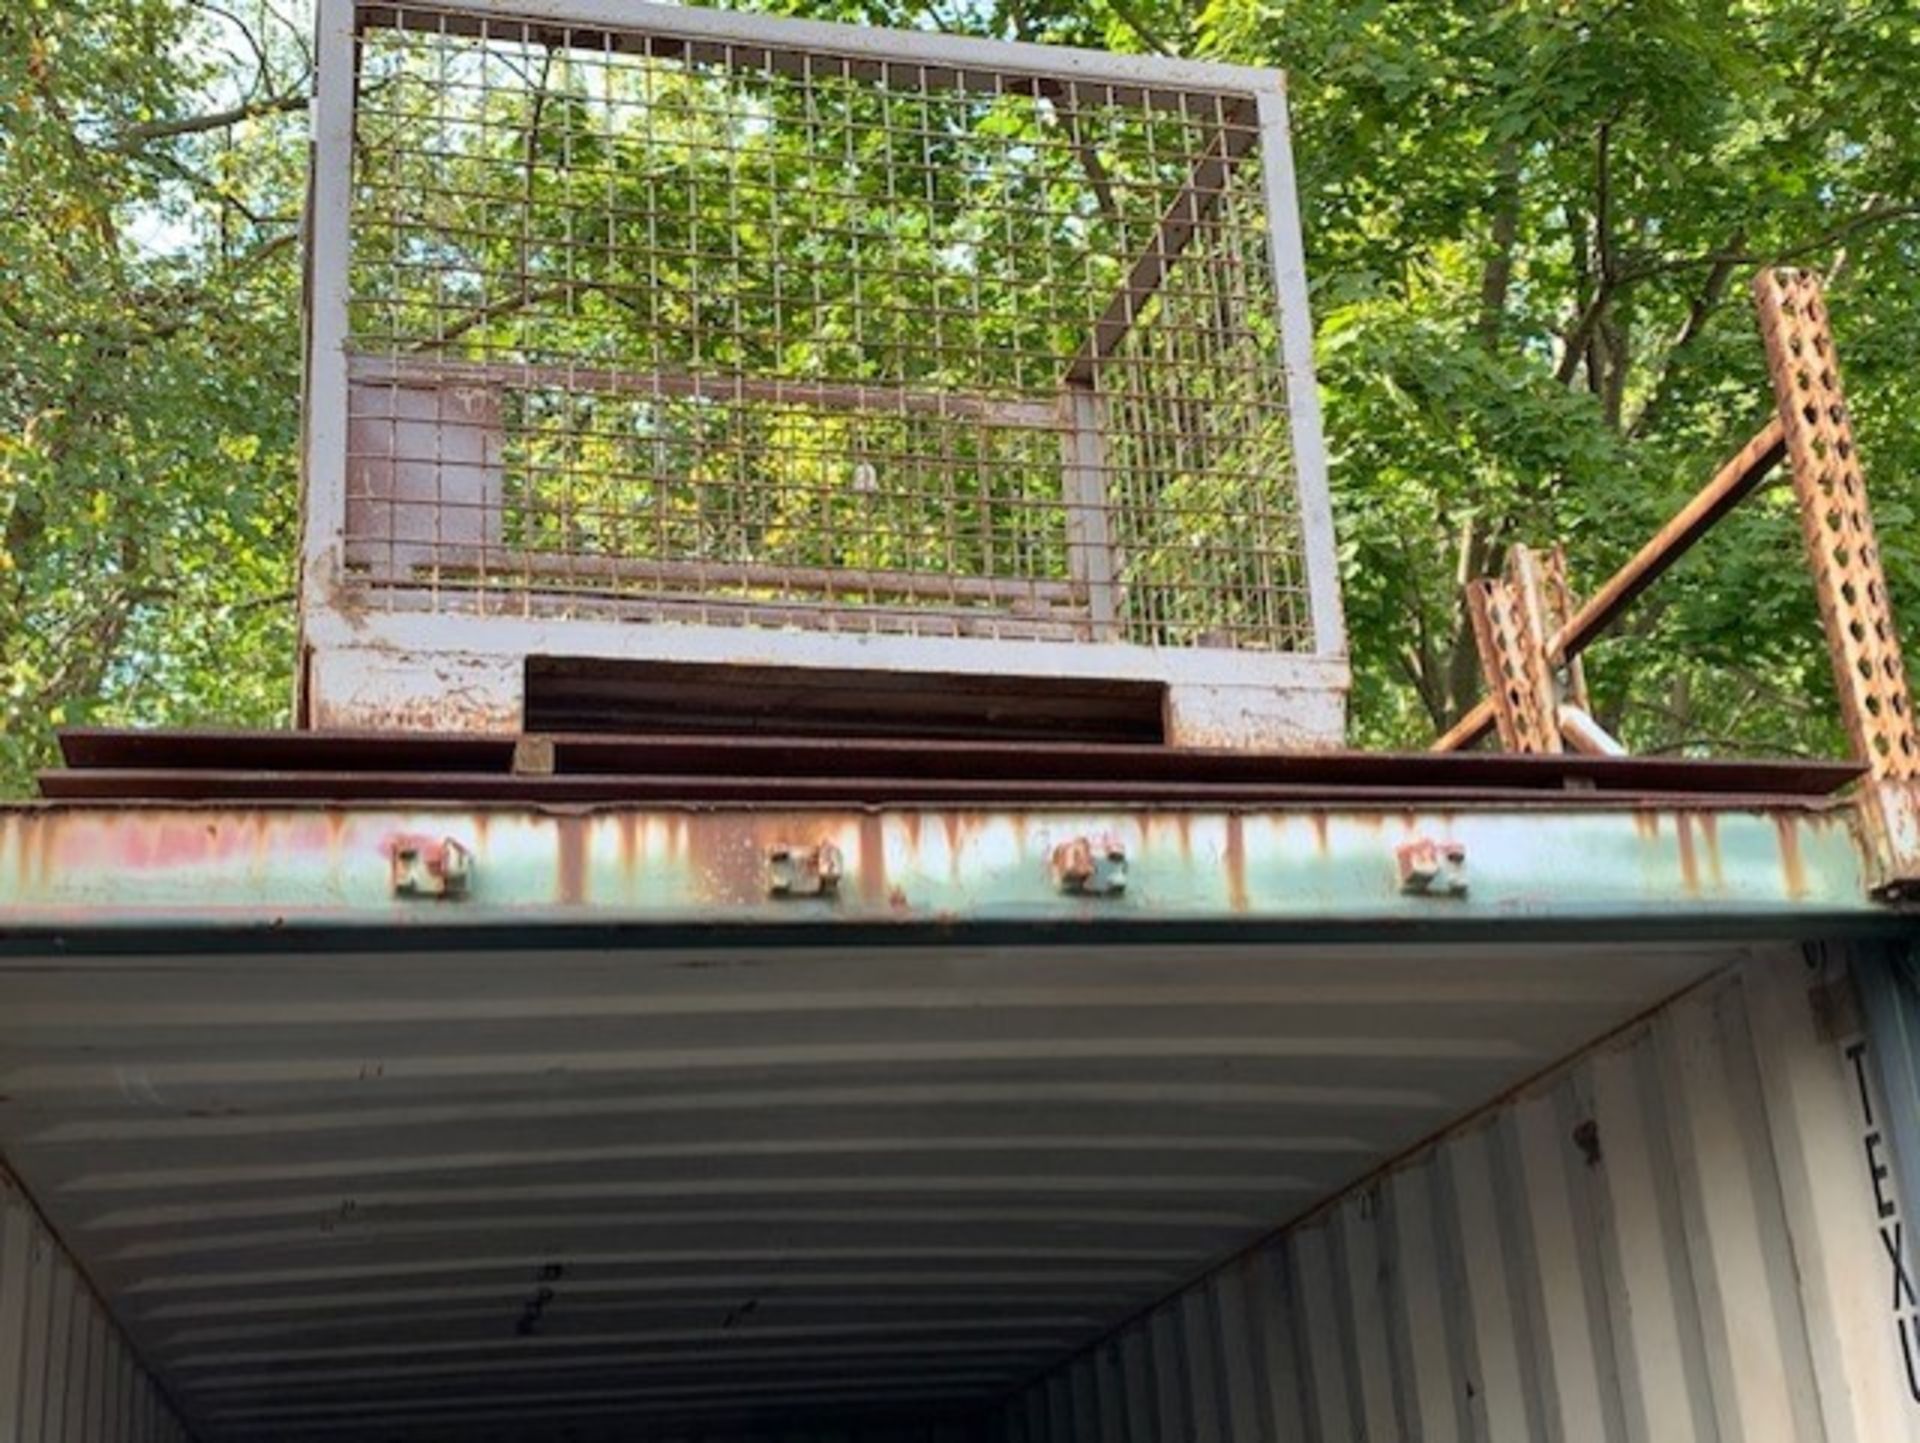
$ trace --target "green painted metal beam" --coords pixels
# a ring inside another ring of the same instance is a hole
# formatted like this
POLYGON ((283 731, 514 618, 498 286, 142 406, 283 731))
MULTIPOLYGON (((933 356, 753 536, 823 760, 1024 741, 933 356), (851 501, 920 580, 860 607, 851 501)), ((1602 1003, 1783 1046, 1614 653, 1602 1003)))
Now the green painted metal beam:
POLYGON ((694 809, 254 806, 32 806, 0 811, 0 933, 16 946, 53 933, 73 943, 126 930, 509 928, 561 926, 814 928, 1187 926, 1387 929, 1601 923, 1611 928, 1730 928, 1810 935, 1837 926, 1895 926, 1901 914, 1871 899, 1868 858, 1847 807, 1641 808, 1556 802, 1548 806, 1436 811, 1324 806, 1253 810, 694 809))

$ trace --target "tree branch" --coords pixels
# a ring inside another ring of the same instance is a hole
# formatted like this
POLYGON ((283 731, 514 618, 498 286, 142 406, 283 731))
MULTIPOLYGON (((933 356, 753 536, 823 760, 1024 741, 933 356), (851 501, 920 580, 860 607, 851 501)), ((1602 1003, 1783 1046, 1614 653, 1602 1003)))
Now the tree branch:
POLYGON ((1106 8, 1152 52, 1164 55, 1176 53, 1155 28, 1148 24, 1128 0, 1107 0, 1106 8))
POLYGON ((1476 333, 1482 345, 1490 351, 1496 350, 1504 324, 1504 315, 1512 282, 1519 221, 1519 151, 1517 142, 1510 139, 1502 143, 1496 163, 1496 181, 1491 232, 1492 250, 1482 272, 1476 333))
MULTIPOLYGON (((1704 282, 1689 304, 1687 315, 1667 347, 1658 378, 1638 412, 1625 429, 1629 437, 1640 437, 1662 411, 1670 394, 1676 362, 1697 341, 1711 315, 1721 306, 1737 265, 1721 259, 1712 265, 1704 282)), ((1742 228, 1734 232, 1725 249, 1731 252, 1744 246, 1747 232, 1742 228)))
POLYGON ((107 148, 115 153, 130 154, 153 142, 224 129, 262 115, 302 111, 308 107, 310 97, 303 91, 285 94, 260 101, 249 102, 201 115, 151 122, 130 127, 121 133, 107 148))

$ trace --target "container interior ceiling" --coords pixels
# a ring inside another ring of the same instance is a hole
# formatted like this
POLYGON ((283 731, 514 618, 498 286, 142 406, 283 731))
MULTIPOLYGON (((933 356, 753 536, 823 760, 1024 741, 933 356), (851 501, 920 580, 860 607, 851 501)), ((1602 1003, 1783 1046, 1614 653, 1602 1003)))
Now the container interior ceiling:
POLYGON ((1419 1141, 1739 956, 1733 944, 1060 945, 555 951, 524 940, 493 948, 13 958, 0 964, 0 1149, 200 1438, 215 1440, 717 1438, 833 1422, 839 1438, 959 1437, 1022 1384, 1419 1141), (925 1431, 857 1430, 904 1414, 925 1431))

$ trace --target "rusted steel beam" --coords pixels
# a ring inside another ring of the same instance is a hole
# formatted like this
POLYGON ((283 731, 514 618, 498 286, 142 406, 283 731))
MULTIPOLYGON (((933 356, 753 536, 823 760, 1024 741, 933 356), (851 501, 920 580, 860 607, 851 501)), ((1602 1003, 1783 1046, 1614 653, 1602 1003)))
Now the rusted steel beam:
MULTIPOLYGON (((1495 753, 1246 753, 1155 744, 657 731, 635 734, 545 734, 553 776, 587 785, 646 776, 668 784, 729 778, 773 792, 790 784, 827 781, 861 795, 893 778, 927 787, 990 782, 1024 793, 1043 785, 1082 785, 1125 803, 1142 784, 1196 801, 1223 788, 1296 787, 1336 799, 1372 788, 1419 808, 1491 790, 1593 799, 1615 795, 1646 804, 1715 795, 1727 801, 1794 795, 1804 799, 1831 796, 1863 775, 1859 763, 1835 760, 1641 757, 1602 760, 1495 753)), ((474 788, 513 783, 531 770, 515 764, 524 736, 276 730, 68 728, 59 733, 66 769, 45 773, 47 794, 126 800, 167 796, 142 788, 166 786, 173 796, 247 798, 239 788, 268 777, 314 788, 337 786, 351 799, 360 780, 380 779, 418 799, 461 779, 474 788)))
POLYGON ((247 946, 282 946, 293 932, 437 935, 445 928, 523 946, 556 926, 682 936, 729 927, 740 937, 833 936, 835 927, 950 938, 971 928, 1037 929, 1060 940, 1155 929, 1279 927, 1362 935, 1472 924, 1508 933, 1525 926, 1796 934, 1837 925, 1888 926, 1899 919, 1869 899, 1869 861, 1850 807, 1831 804, 1707 807, 1584 805, 1568 796, 1556 804, 1421 807, 1386 800, 1360 805, 1177 808, 1097 804, 1052 808, 979 807, 467 806, 444 803, 0 807, 0 950, 209 944, 209 934, 237 934, 247 946), (1084 840, 1108 863, 1110 886, 1063 886, 1058 857, 1084 840), (1405 857, 1431 851, 1449 858, 1448 886, 1408 889, 1405 857))
MULTIPOLYGON (((553 805, 563 804, 812 806, 941 805, 1016 807, 1119 804, 1185 808, 1217 806, 1503 806, 1551 809, 1592 773, 1570 772, 1555 790, 1533 782, 1503 785, 1465 781, 1413 791, 1392 784, 1338 781, 1186 781, 937 777, 849 772, 839 776, 730 773, 491 774, 460 771, 301 771, 92 769, 45 772, 39 782, 47 800, 134 804, 187 802, 360 804, 389 801, 553 805)), ((1581 805, 1588 809, 1683 805, 1713 807, 1805 804, 1811 798, 1786 786, 1773 791, 1716 791, 1706 777, 1687 791, 1580 790, 1581 805)), ((1619 757, 1618 748, 1574 742, 1575 750, 1598 756, 1619 757)), ((1604 736, 1588 718, 1580 736, 1604 736)))
POLYGON ((1804 539, 1836 676, 1842 713, 1853 747, 1876 779, 1911 781, 1920 776, 1920 744, 1863 473, 1840 380, 1827 310, 1818 277, 1804 271, 1764 270, 1753 280, 1762 333, 1781 419, 1804 539))
MULTIPOLYGON (((1779 416, 1774 417, 1719 469, 1710 482, 1594 593, 1549 640, 1549 654, 1570 659, 1590 645, 1632 601, 1676 564, 1708 530, 1763 483, 1786 454, 1785 431, 1779 416)), ((1430 747, 1433 752, 1457 751, 1472 745, 1495 727, 1495 709, 1491 699, 1483 699, 1430 747)))

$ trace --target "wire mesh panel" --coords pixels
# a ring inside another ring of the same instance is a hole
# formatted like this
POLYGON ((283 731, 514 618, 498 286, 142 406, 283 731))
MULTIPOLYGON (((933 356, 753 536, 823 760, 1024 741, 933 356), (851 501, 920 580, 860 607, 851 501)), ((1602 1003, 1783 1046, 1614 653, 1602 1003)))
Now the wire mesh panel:
POLYGON ((1315 643, 1259 106, 1253 94, 887 54, 861 47, 693 38, 634 17, 631 28, 509 18, 490 6, 359 6, 356 31, 346 291, 345 575, 378 606, 1307 653, 1315 643))

